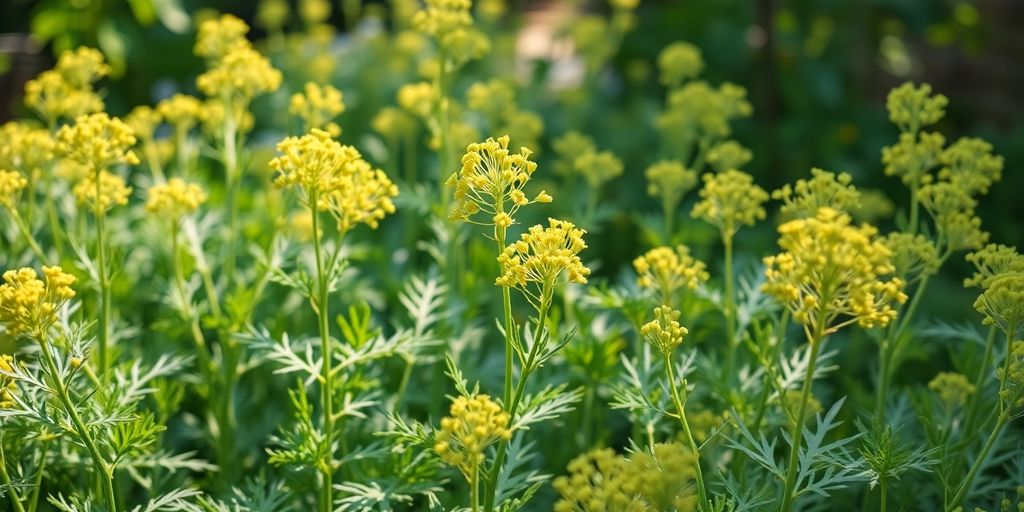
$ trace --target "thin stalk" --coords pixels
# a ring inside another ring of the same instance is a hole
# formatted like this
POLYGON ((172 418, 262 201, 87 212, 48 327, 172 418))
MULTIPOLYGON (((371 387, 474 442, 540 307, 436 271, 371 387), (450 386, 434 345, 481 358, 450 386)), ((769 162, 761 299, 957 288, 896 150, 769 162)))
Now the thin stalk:
POLYGON ((71 399, 66 385, 56 365, 46 333, 40 331, 36 337, 40 343, 44 362, 53 380, 54 387, 59 400, 71 419, 74 427, 91 456, 94 468, 100 481, 108 508, 114 512, 118 512, 120 509, 114 488, 113 469, 101 454, 93 437, 81 419, 71 399))
POLYGON ((226 201, 228 212, 228 229, 225 237, 226 255, 224 264, 226 281, 230 287, 234 280, 236 261, 237 224, 238 220, 237 187, 238 178, 237 159, 237 130, 233 115, 227 115, 225 121, 223 153, 222 158, 225 169, 226 201))
POLYGON ((916 181, 911 186, 911 207, 909 229, 910 234, 916 234, 917 232, 919 216, 918 185, 916 181))
POLYGON ((676 212, 676 203, 667 199, 663 200, 663 219, 665 244, 671 244, 673 235, 674 225, 673 225, 676 212))
POLYGON ((314 189, 310 195, 310 206, 313 221, 312 236, 316 263, 317 279, 317 295, 315 303, 321 341, 322 362, 321 371, 322 389, 321 394, 323 413, 323 442, 328 447, 327 460, 321 462, 320 469, 324 481, 322 509, 326 512, 333 510, 333 429, 333 382, 332 347, 329 330, 328 295, 328 278, 324 264, 321 245, 319 214, 317 210, 318 192, 314 189))
MULTIPOLYGON (((535 361, 540 352, 543 330, 546 323, 548 310, 552 299, 553 290, 546 286, 541 295, 540 304, 538 310, 538 320, 533 339, 533 344, 529 352, 507 412, 509 416, 509 427, 515 422, 515 416, 524 393, 527 380, 532 373, 535 361)), ((499 445, 495 460, 489 475, 489 481, 485 489, 485 511, 490 512, 494 510, 497 482, 510 440, 504 440, 499 445)))
MULTIPOLYGON (((507 404, 511 401, 513 362, 513 323, 511 306, 510 289, 505 286, 501 286, 505 335, 505 369, 503 395, 503 403, 507 404)), ((499 256, 505 251, 507 227, 495 225, 495 237, 499 256)), ((496 205, 497 214, 504 213, 503 201, 499 200, 496 205)), ((505 272, 505 264, 499 264, 501 275, 505 272)))
POLYGON ((666 370, 666 374, 671 391, 673 401, 676 408, 678 417, 682 426, 691 450, 695 456, 696 460, 694 464, 699 504, 698 510, 705 510, 708 504, 705 486, 700 463, 700 456, 699 449, 694 439, 686 418, 683 399, 682 401, 679 391, 679 385, 686 386, 685 381, 677 384, 673 364, 670 356, 666 355, 664 363, 666 370))
POLYGON ((41 486, 47 463, 48 446, 52 439, 48 437, 44 437, 40 446, 40 462, 33 483, 33 489, 28 504, 29 507, 28 512, 35 512, 38 505, 41 486))
POLYGON ((880 363, 878 393, 876 397, 875 424, 879 427, 885 423, 885 400, 887 396, 893 371, 893 363, 902 345, 903 334, 907 328, 920 303, 929 282, 929 276, 925 275, 921 280, 907 308, 895 322, 895 327, 890 326, 880 348, 880 363))
POLYGON ((965 432, 972 432, 974 429, 974 423, 977 417, 978 407, 981 401, 982 390, 988 375, 989 366, 994 348, 997 331, 997 327, 993 324, 990 329, 983 358, 977 375, 974 384, 975 393, 968 407, 965 424, 965 432))
POLYGON ((156 148, 152 140, 146 140, 143 144, 144 151, 146 155, 148 165, 157 183, 162 183, 166 182, 166 178, 156 150, 156 148))
POLYGON ((94 209, 97 237, 97 272, 99 281, 100 301, 100 307, 98 323, 99 336, 98 341, 98 373, 101 378, 105 378, 107 370, 110 366, 110 357, 108 351, 109 345, 111 310, 111 303, 110 284, 107 266, 106 233, 105 222, 106 213, 101 207, 98 200, 101 196, 99 173, 96 175, 96 205, 94 209))
POLYGON ((0 483, 3 483, 7 489, 16 512, 26 512, 22 504, 22 500, 7 471, 5 454, 3 448, 3 442, 2 438, 3 430, 0 428, 0 483))
POLYGON ((46 207, 50 228, 50 235, 58 256, 58 261, 63 253, 64 235, 61 227, 52 189, 52 168, 44 174, 44 188, 46 196, 44 199, 46 207))
POLYGON ((883 476, 880 480, 880 512, 886 512, 887 508, 887 489, 886 480, 883 476))
MULTIPOLYGON (((811 349, 806 376, 803 385, 797 415, 791 433, 792 442, 782 504, 779 512, 789 512, 794 502, 793 492, 795 487, 799 463, 799 453, 802 442, 804 422, 807 410, 807 404, 810 397, 817 357, 824 334, 825 325, 825 308, 821 307, 819 312, 814 332, 810 339, 811 349)), ((821 303, 828 304, 827 296, 823 296, 821 303)))
POLYGON ((479 468, 473 470, 473 474, 470 479, 470 492, 471 512, 479 512, 479 468))
POLYGON ((174 268, 175 282, 191 326, 191 334, 196 347, 197 358, 203 380, 209 391, 213 385, 210 371, 212 367, 209 354, 199 321, 199 317, 192 311, 190 298, 185 296, 186 290, 186 283, 182 267, 179 244, 179 232, 178 221, 174 219, 172 227, 172 264, 174 268))
POLYGON ((983 464, 1006 423, 1008 422, 1010 415, 1010 409, 1006 407, 998 417, 995 426, 967 475, 958 487, 951 502, 945 508, 945 512, 951 512, 957 508, 964 500, 973 480, 983 464))
POLYGON ((19 214, 16 208, 12 207, 8 209, 18 229, 36 257, 41 263, 46 264, 47 260, 45 252, 34 238, 29 227, 23 218, 19 214))
POLYGON ((727 352, 726 357, 725 374, 727 378, 731 375, 735 364, 736 353, 738 346, 736 336, 734 274, 733 263, 733 237, 731 233, 729 234, 723 234, 723 240, 725 251, 725 309, 724 313, 726 326, 727 352))

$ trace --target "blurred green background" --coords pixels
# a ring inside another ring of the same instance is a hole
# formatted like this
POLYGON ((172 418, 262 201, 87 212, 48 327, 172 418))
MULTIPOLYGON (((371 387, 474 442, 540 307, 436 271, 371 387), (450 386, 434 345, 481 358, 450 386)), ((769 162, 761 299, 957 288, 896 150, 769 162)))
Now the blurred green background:
MULTIPOLYGON (((852 173, 858 187, 881 190, 898 205, 906 202, 907 192, 898 179, 883 176, 879 150, 896 140, 897 131, 888 121, 884 107, 887 91, 904 81, 927 82, 951 99, 947 117, 936 127, 949 141, 968 134, 988 139, 1006 160, 1003 182, 984 198, 978 210, 994 242, 1024 246, 1024 177, 1016 170, 1024 160, 1024 31, 1024 2, 1009 0, 778 0, 641 0, 636 27, 627 37, 609 69, 601 74, 600 95, 590 109, 592 136, 600 146, 617 152, 626 164, 626 176, 606 193, 618 208, 600 228, 592 227, 594 248, 607 269, 623 268, 639 251, 640 239, 630 211, 657 209, 644 194, 643 169, 654 160, 655 135, 649 121, 665 99, 655 66, 658 51, 671 41, 686 40, 701 47, 707 65, 705 76, 712 84, 728 81, 747 87, 755 115, 737 123, 735 138, 755 152, 748 169, 766 190, 808 175, 811 166, 852 173), (624 238, 637 244, 614 243, 624 238)), ((83 44, 99 47, 113 64, 115 74, 102 84, 109 112, 122 115, 138 104, 150 104, 180 88, 194 93, 193 79, 202 69, 202 61, 192 55, 196 18, 217 11, 234 13, 254 25, 252 39, 265 38, 257 13, 261 2, 241 0, 3 0, 0 9, 0 121, 26 115, 20 99, 25 81, 52 65, 55 53, 83 44)), ((393 89, 417 76, 393 77, 379 92, 360 90, 368 62, 339 57, 333 81, 345 92, 349 110, 342 119, 346 134, 368 132, 369 119, 384 105, 393 103, 393 89)), ((505 18, 510 31, 529 22, 529 15, 558 7, 558 1, 511 1, 505 18)), ((526 104, 545 118, 544 146, 565 129, 558 109, 539 108, 536 89, 526 104)), ((749 235, 748 248, 755 258, 772 249, 773 229, 767 225, 749 235)), ((347 22, 337 1, 328 21, 338 29, 334 40, 345 42, 347 22)), ((388 1, 366 1, 362 10, 387 21, 388 1)), ((961 258, 953 258, 950 288, 966 271, 961 258)), ((609 10, 604 0, 583 2, 583 9, 600 12, 609 10)), ((298 26, 295 1, 289 1, 292 13, 285 30, 298 26)), ((293 89, 305 79, 291 77, 285 67, 286 80, 293 89)))

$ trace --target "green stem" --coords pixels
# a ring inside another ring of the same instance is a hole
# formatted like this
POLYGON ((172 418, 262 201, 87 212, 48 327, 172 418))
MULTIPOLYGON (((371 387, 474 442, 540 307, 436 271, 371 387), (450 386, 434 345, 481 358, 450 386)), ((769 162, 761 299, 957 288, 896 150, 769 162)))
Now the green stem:
POLYGON ((679 389, 680 385, 684 387, 684 393, 686 384, 685 379, 681 383, 677 383, 673 364, 670 356, 666 355, 664 363, 666 370, 666 374, 671 391, 673 401, 676 408, 678 417, 682 426, 691 450, 696 458, 694 465, 697 489, 699 503, 698 510, 707 510, 709 504, 707 498, 705 486, 700 463, 700 453, 688 424, 685 413, 684 403, 680 396, 679 389))
MULTIPOLYGON (((541 294, 541 298, 533 341, 514 393, 512 397, 511 404, 507 411, 509 418, 509 427, 514 424, 517 411, 525 390, 526 382, 533 371, 536 358, 540 353, 542 342, 542 335, 546 322, 553 291, 546 285, 541 294)), ((510 440, 500 442, 495 460, 489 475, 489 481, 485 491, 485 511, 490 512, 494 511, 497 484, 510 440)))
POLYGON ((318 199, 318 191, 314 189, 310 195, 310 207, 313 221, 312 236, 316 263, 317 279, 317 296, 314 302, 317 315, 321 341, 322 363, 321 371, 322 386, 321 395, 323 411, 323 443, 327 448, 326 461, 321 461, 320 468, 324 482, 322 509, 326 512, 333 510, 333 429, 333 382, 332 347, 329 330, 328 289, 328 278, 322 253, 319 216, 317 209, 318 199))
POLYGON ((987 457, 1002 429, 1009 419, 1009 414, 1010 408, 1005 408, 998 418, 996 424, 986 442, 967 475, 958 487, 951 502, 945 508, 945 512, 951 512, 957 508, 964 500, 973 480, 987 457))
POLYGON ((734 368, 738 342, 736 338, 735 303, 733 256, 733 237, 731 233, 727 235, 723 235, 723 240, 725 251, 725 305, 724 318, 726 326, 727 352, 726 357, 725 374, 728 379, 734 368))
POLYGON ((886 480, 883 476, 880 480, 880 512, 886 512, 887 508, 887 485, 886 480))
POLYGON ((53 380, 53 386, 57 396, 63 407, 69 415, 80 439, 90 453, 94 468, 100 481, 108 508, 114 512, 119 512, 119 507, 114 488, 113 469, 101 454, 92 435, 80 417, 71 399, 66 385, 55 362, 46 333, 38 331, 36 338, 40 344, 44 362, 53 380))
POLYGON ((915 180, 915 183, 911 185, 911 207, 909 227, 909 232, 916 235, 918 226, 919 216, 918 185, 915 180))
POLYGON ((472 477, 470 479, 470 492, 471 512, 479 512, 479 468, 474 469, 472 477))
MULTIPOLYGON (((792 441, 789 462, 780 512, 789 512, 794 502, 793 492, 796 484, 799 462, 799 454, 802 441, 804 422, 813 381, 817 357, 824 334, 825 308, 821 307, 819 312, 814 332, 810 340, 811 348, 806 376, 803 385, 797 414, 790 436, 792 441)), ((821 304, 828 304, 827 296, 824 296, 821 304)))
POLYGON ((19 214, 16 208, 12 207, 8 209, 18 229, 38 260, 43 264, 47 264, 47 258, 45 252, 35 239, 30 229, 23 218, 19 214))
POLYGON ((191 334, 196 347, 196 353, 201 374, 208 393, 213 385, 211 371, 212 367, 208 350, 199 322, 199 318, 191 308, 191 299, 185 295, 187 288, 182 266, 179 244, 179 230, 178 221, 174 219, 172 226, 172 264, 174 268, 175 282, 187 317, 191 325, 191 334))
POLYGON ((22 504, 22 500, 7 471, 5 454, 3 448, 3 429, 0 429, 0 483, 3 483, 7 489, 16 512, 25 512, 25 509, 22 504))
MULTIPOLYGON (((513 348, 513 323, 511 305, 510 291, 509 287, 501 286, 502 296, 505 336, 505 367, 503 397, 503 403, 507 404, 511 401, 512 385, 513 359, 514 355, 513 348)), ((498 246, 498 252, 499 256, 504 252, 506 241, 506 227, 495 225, 495 239, 498 246)), ((499 214, 504 212, 503 201, 498 200, 496 207, 499 214)), ((501 275, 503 275, 506 269, 504 264, 499 264, 501 275)))
POLYGON ((109 343, 111 311, 111 303, 110 284, 107 266, 106 233, 105 223, 106 212, 101 209, 98 201, 101 196, 99 175, 96 177, 96 189, 97 204, 94 211, 96 221, 97 241, 97 272, 99 281, 100 301, 100 307, 98 323, 99 336, 98 341, 98 373, 101 378, 105 378, 107 370, 110 366, 109 343))
POLYGON ((224 264, 227 285, 231 286, 234 281, 237 248, 235 247, 237 240, 237 228, 238 218, 237 191, 239 179, 237 165, 237 127, 232 114, 228 113, 225 123, 223 153, 222 158, 225 169, 226 201, 228 212, 228 227, 225 237, 226 255, 224 264))
POLYGON ((674 226, 674 220, 676 213, 676 203, 667 199, 663 200, 663 214, 664 236, 665 238, 664 243, 670 245, 672 242, 674 226))
MULTIPOLYGON (((42 482, 47 462, 48 446, 52 438, 44 436, 39 449, 40 453, 40 460, 34 480, 32 493, 28 503, 29 507, 28 512, 35 512, 38 505, 42 482)), ((48 434, 44 431, 44 435, 48 434)))
POLYGON ((64 235, 60 225, 59 217, 54 199, 54 195, 52 189, 52 167, 44 176, 44 187, 46 196, 44 199, 46 206, 50 227, 50 235, 59 260, 60 260, 63 253, 64 235))
POLYGON ((977 375, 975 379, 974 386, 975 392, 970 402, 966 416, 964 431, 973 433, 978 412, 978 407, 981 401, 983 387, 988 376, 989 366, 994 348, 997 331, 996 325, 991 325, 983 358, 977 375))
POLYGON ((921 280, 916 289, 907 309, 894 322, 895 327, 890 326, 880 348, 880 359, 879 382, 876 398, 875 424, 878 428, 885 424, 885 403, 891 382, 891 376, 896 368, 893 367, 902 345, 903 336, 919 305, 929 282, 929 276, 925 275, 921 280))

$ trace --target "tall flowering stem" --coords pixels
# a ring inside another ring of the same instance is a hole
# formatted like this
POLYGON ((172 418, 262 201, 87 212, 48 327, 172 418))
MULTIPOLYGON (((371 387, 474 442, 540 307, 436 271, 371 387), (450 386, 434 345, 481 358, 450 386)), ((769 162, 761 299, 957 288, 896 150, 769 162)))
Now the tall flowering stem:
POLYGON ((796 498, 794 494, 799 466, 803 432, 819 350, 825 337, 844 327, 855 323, 866 328, 883 327, 895 321, 897 312, 891 304, 905 302, 907 298, 903 291, 904 281, 897 277, 888 277, 896 270, 891 261, 892 252, 877 236, 877 231, 871 226, 852 226, 849 215, 824 206, 813 217, 791 221, 779 226, 781 254, 765 258, 765 292, 773 296, 789 309, 795 321, 802 324, 810 348, 807 367, 796 416, 792 425, 789 465, 786 475, 780 512, 789 512, 796 498))
POLYGON ((298 190, 300 200, 312 215, 312 240, 317 278, 316 289, 311 291, 311 303, 318 320, 322 359, 320 380, 322 408, 322 440, 324 460, 318 461, 316 469, 322 476, 320 508, 326 512, 333 510, 334 438, 335 429, 333 343, 329 328, 329 297, 331 276, 336 262, 334 257, 327 258, 324 253, 321 217, 321 212, 328 212, 337 222, 339 247, 347 231, 361 223, 376 229, 380 220, 395 210, 391 199, 398 194, 397 188, 382 171, 373 169, 353 146, 344 146, 332 139, 328 132, 313 128, 309 133, 300 137, 287 137, 276 147, 281 154, 270 162, 271 167, 280 172, 274 183, 282 187, 291 187, 298 190))

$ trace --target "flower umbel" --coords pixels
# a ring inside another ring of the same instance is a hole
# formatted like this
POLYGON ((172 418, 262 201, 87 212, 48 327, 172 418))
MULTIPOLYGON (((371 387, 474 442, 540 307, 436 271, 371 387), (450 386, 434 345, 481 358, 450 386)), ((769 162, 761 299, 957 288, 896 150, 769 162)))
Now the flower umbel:
POLYGON ((13 372, 17 363, 11 355, 4 354, 0 354, 0 409, 10 408, 15 405, 14 396, 18 390, 17 384, 15 380, 9 373, 13 372))
POLYGON ((59 154, 89 169, 94 173, 112 166, 120 164, 137 165, 140 161, 131 148, 136 142, 135 134, 131 127, 116 117, 110 117, 105 112, 77 117, 75 123, 61 127, 57 134, 57 150, 59 154))
POLYGON ((95 212, 105 213, 115 206, 122 206, 128 203, 133 188, 127 186, 124 180, 121 176, 102 170, 98 176, 99 185, 97 187, 97 177, 93 175, 87 176, 74 186, 73 192, 79 205, 86 205, 95 212))
POLYGON ((542 290, 548 289, 564 282, 586 284, 590 269, 583 265, 578 254, 587 247, 583 239, 586 231, 578 228, 568 221, 549 219, 549 226, 535 225, 522 235, 520 240, 509 244, 498 258, 505 272, 495 281, 498 286, 525 288, 531 282, 537 284, 542 290))
POLYGON ((462 160, 462 167, 448 179, 447 186, 454 188, 455 203, 449 215, 449 220, 460 220, 483 225, 502 225, 506 227, 514 222, 514 216, 521 206, 537 202, 551 202, 551 197, 544 191, 530 200, 522 190, 537 168, 537 164, 529 159, 531 152, 528 148, 521 148, 518 154, 508 151, 509 137, 504 136, 497 139, 489 138, 483 142, 470 144, 462 160))
POLYGON ((469 479, 475 474, 485 459, 484 453, 490 445, 501 440, 511 440, 511 432, 507 426, 509 418, 502 408, 487 395, 480 394, 468 397, 462 396, 455 399, 450 407, 449 416, 441 419, 441 428, 436 432, 434 449, 446 463, 458 469, 469 479))
POLYGON ((963 374, 948 372, 940 372, 929 382, 928 387, 945 407, 951 409, 965 404, 970 396, 975 393, 976 389, 963 374))
POLYGON ((35 270, 27 267, 16 270, 9 270, 3 274, 3 283, 0 287, 0 321, 11 335, 44 332, 56 321, 57 313, 62 306, 76 294, 71 287, 76 279, 62 270, 59 266, 48 267, 43 266, 44 277, 41 281, 35 270))
POLYGON ((885 326, 897 316, 891 304, 904 302, 907 298, 903 291, 904 281, 897 277, 885 278, 894 272, 891 250, 877 237, 875 228, 865 225, 853 227, 849 216, 831 208, 821 208, 814 217, 787 222, 779 227, 779 244, 784 252, 765 258, 767 282, 764 287, 765 292, 775 297, 791 310, 796 321, 828 334, 855 321, 864 327, 885 326))
POLYGON ((705 263, 692 257, 688 247, 684 245, 679 245, 674 248, 668 247, 659 247, 652 249, 634 260, 633 265, 638 275, 637 285, 641 288, 658 291, 664 303, 668 303, 676 292, 684 288, 696 289, 699 284, 708 280, 710 276, 706 269, 705 263))
POLYGON ((691 214, 719 228, 723 236, 730 237, 736 233, 742 225, 752 225, 758 220, 763 220, 767 215, 762 203, 768 200, 768 193, 754 183, 750 175, 735 169, 713 174, 709 173, 703 175, 704 185, 700 192, 701 200, 694 207, 691 214))
POLYGON ((289 106, 289 112, 303 119, 306 131, 316 128, 326 131, 336 138, 341 134, 341 127, 333 120, 345 110, 342 92, 330 85, 321 86, 313 82, 306 82, 303 92, 292 94, 289 106))
POLYGON ((164 219, 176 222, 183 216, 193 213, 207 198, 206 192, 197 184, 187 182, 180 178, 172 178, 165 184, 156 184, 149 189, 146 210, 164 219))
POLYGON ((13 210, 19 201, 22 190, 27 186, 28 182, 26 178, 16 171, 0 170, 0 206, 13 210))
POLYGON ((780 210, 784 214, 792 218, 804 218, 814 216, 821 207, 828 207, 836 210, 852 213, 859 208, 859 193, 852 184, 852 177, 846 173, 837 174, 815 168, 811 170, 812 178, 808 180, 800 179, 792 186, 787 184, 772 193, 772 198, 780 200, 784 203, 780 210))
POLYGON ((660 306, 654 309, 655 319, 642 326, 641 333, 647 342, 659 350, 664 357, 669 357, 675 349, 681 344, 688 333, 688 329, 679 324, 680 311, 672 309, 668 306, 660 306))

